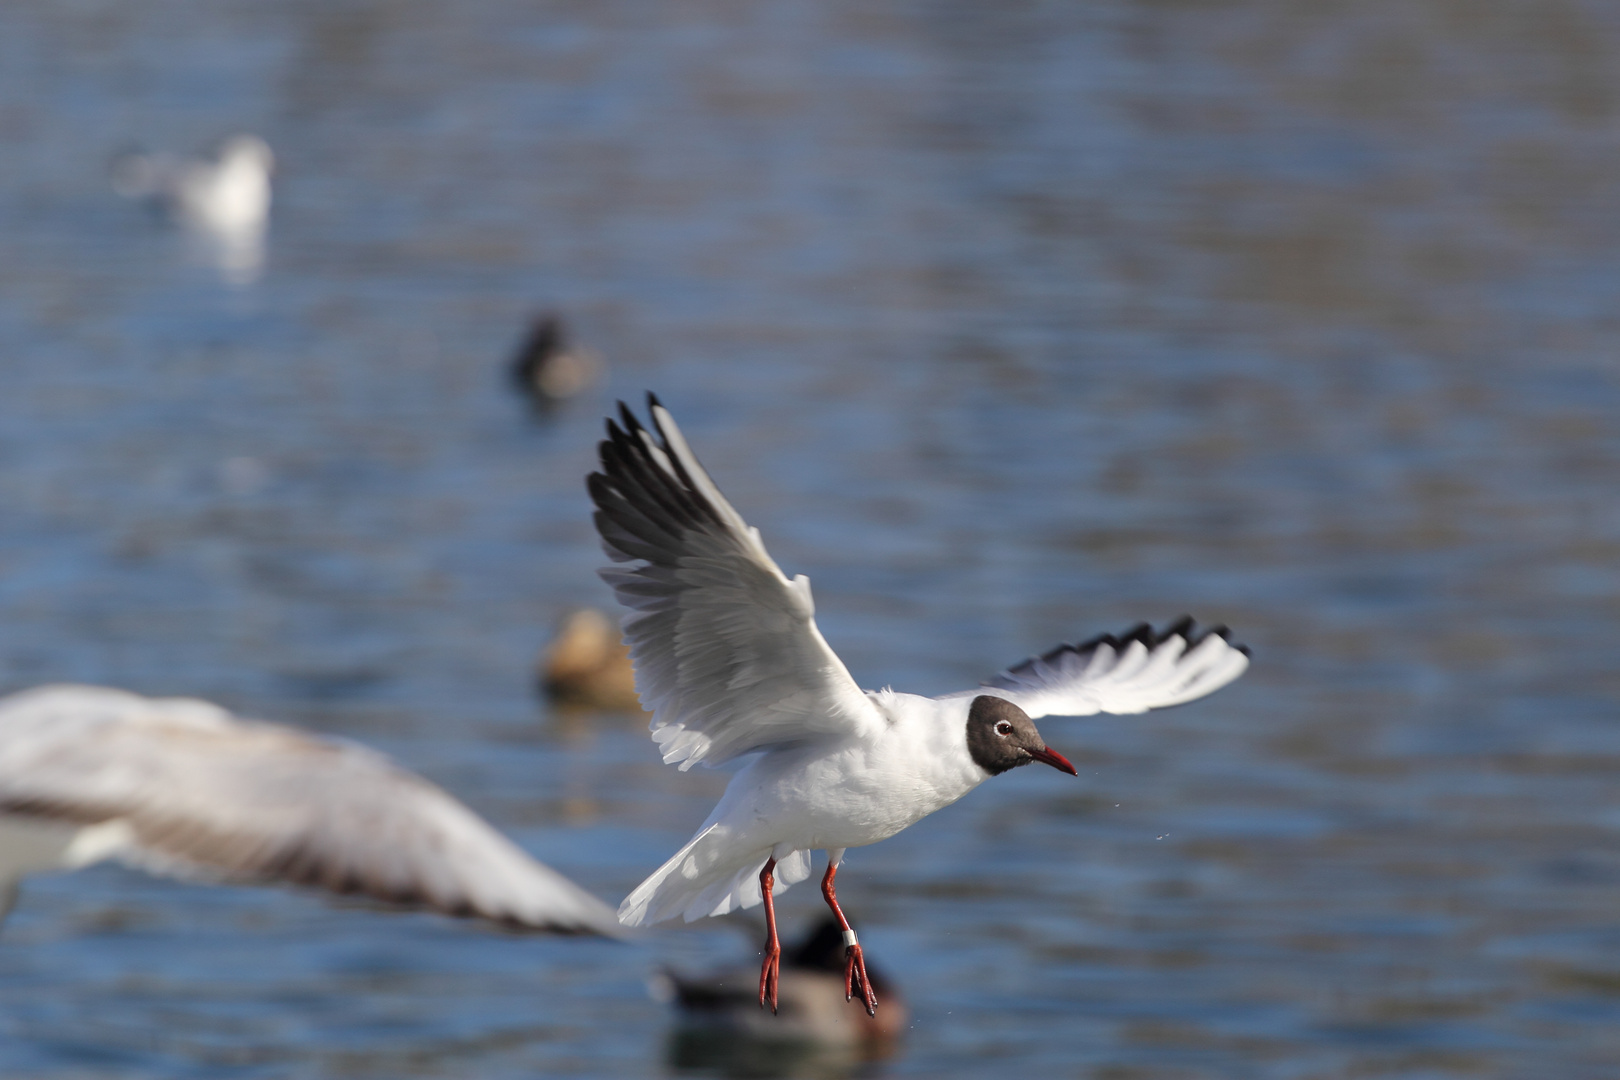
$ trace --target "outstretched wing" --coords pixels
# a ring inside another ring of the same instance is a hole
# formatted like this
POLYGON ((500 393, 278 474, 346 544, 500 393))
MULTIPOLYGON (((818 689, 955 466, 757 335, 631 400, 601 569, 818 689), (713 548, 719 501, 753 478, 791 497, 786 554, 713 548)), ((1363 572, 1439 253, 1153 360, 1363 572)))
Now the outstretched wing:
POLYGON ((70 866, 110 856, 155 872, 217 880, 282 881, 536 929, 613 934, 619 932, 614 912, 568 880, 532 858, 442 789, 357 745, 316 738, 283 726, 237 719, 217 706, 195 699, 150 699, 116 689, 66 685, 35 688, 0 701, 0 813, 82 825, 101 825, 89 850, 68 849, 64 862, 70 866))
POLYGON ((1224 626, 1197 634, 1193 620, 1187 616, 1159 634, 1144 622, 1120 637, 1105 634, 1078 645, 1062 645, 1040 656, 1033 657, 989 679, 980 689, 947 696, 956 697, 988 693, 1011 700, 1033 718, 1049 715, 1130 714, 1184 703, 1209 694, 1238 678, 1249 665, 1248 648, 1231 644, 1224 626))
POLYGON ((642 704, 653 711, 651 729, 666 761, 687 769, 700 762, 715 764, 773 745, 863 732, 884 722, 816 628, 808 577, 787 578, 769 556, 759 536, 728 503, 692 453, 667 410, 650 394, 649 409, 655 432, 645 429, 621 402, 621 425, 608 420, 608 439, 600 444, 601 472, 590 474, 587 487, 598 509, 594 517, 607 553, 618 565, 600 572, 630 613, 624 621, 642 704))

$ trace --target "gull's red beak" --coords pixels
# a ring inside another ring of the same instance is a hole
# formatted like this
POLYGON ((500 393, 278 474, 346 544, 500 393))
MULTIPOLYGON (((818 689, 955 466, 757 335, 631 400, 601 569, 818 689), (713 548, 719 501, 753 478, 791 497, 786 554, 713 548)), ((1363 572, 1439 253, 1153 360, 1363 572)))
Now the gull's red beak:
POLYGON ((1071 775, 1077 775, 1077 771, 1069 760, 1059 753, 1049 748, 1043 748, 1039 750, 1028 750, 1034 760, 1042 762, 1071 775))

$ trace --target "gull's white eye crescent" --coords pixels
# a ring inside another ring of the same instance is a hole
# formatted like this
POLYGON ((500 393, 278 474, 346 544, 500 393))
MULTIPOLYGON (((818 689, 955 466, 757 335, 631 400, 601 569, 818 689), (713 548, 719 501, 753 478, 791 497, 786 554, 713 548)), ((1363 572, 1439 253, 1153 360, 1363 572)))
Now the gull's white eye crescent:
POLYGON ((996 723, 995 730, 999 735, 1005 736, 1009 734, 1013 731, 1011 723, 1006 720, 996 723))

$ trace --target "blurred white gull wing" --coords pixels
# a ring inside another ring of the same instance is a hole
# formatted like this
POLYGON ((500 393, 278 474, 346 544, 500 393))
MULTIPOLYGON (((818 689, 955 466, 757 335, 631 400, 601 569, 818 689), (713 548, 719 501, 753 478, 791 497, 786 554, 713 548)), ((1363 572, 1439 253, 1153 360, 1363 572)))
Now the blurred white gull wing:
POLYGON ((1184 618, 1159 634, 1147 624, 1141 624, 1122 636, 1103 635, 1078 645, 1062 645, 1040 656, 1030 658, 986 681, 980 688, 944 696, 952 698, 994 694, 1015 703, 1033 719, 1048 715, 1077 716, 1099 713, 1130 714, 1181 704, 1207 695, 1238 678, 1249 665, 1248 649, 1231 644, 1223 626, 1198 634, 1191 618, 1184 618))
POLYGON ((602 470, 587 479, 606 553, 618 564, 600 572, 630 613, 624 621, 642 703, 654 713, 651 729, 666 761, 687 769, 698 763, 714 764, 780 744, 864 734, 886 723, 816 628, 808 577, 788 579, 768 555, 757 532, 731 507, 695 458, 668 412, 650 396, 654 435, 620 404, 623 427, 608 421, 609 439, 600 444, 602 470))
POLYGON ((42 686, 0 700, 0 875, 76 867, 108 857, 158 873, 223 881, 291 883, 535 929, 613 934, 621 931, 608 907, 524 852, 443 790, 361 746, 314 737, 283 726, 239 719, 217 706, 195 699, 150 699, 108 687, 42 686))

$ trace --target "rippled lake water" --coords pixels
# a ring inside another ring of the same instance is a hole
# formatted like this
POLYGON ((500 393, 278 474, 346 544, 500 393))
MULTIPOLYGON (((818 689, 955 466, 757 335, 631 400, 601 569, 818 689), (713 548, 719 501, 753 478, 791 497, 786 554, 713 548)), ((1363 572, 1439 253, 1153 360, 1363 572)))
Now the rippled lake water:
MULTIPOLYGON (((1188 613, 1232 625, 1256 656, 1244 680, 1205 702, 1150 716, 1045 722, 1082 773, 1014 772, 847 864, 840 892, 913 1008, 914 1027, 885 1075, 1107 1078, 1612 1077, 1620 1066, 1620 501, 1620 212, 1620 19, 1612 5, 1552 0, 1031 4, 223 3, 14 0, 0 13, 0 683, 80 680, 199 697, 373 744, 429 775, 606 900, 620 898, 699 824, 726 777, 661 767, 639 719, 551 716, 531 693, 531 662, 564 608, 606 603, 582 480, 610 401, 656 389, 785 569, 813 577, 823 631, 863 685, 942 693, 1063 640, 1188 613), (108 190, 107 161, 130 142, 194 152, 235 129, 263 133, 278 153, 277 199, 264 276, 247 288, 226 285, 169 230, 108 190), (611 363, 611 380, 545 423, 509 395, 501 367, 534 310, 558 307, 611 363)), ((30 880, 0 940, 0 1073, 34 1077, 632 1077, 665 1075, 671 1016, 643 990, 650 971, 752 958, 756 923, 677 927, 636 945, 526 937, 270 889, 200 889, 104 868, 30 880)), ((814 918, 820 898, 802 885, 780 902, 788 933, 814 918)))

